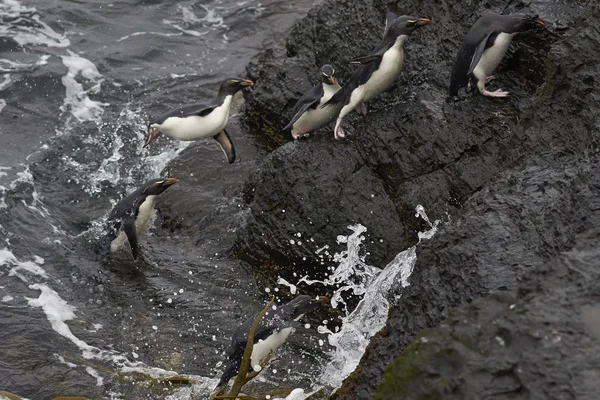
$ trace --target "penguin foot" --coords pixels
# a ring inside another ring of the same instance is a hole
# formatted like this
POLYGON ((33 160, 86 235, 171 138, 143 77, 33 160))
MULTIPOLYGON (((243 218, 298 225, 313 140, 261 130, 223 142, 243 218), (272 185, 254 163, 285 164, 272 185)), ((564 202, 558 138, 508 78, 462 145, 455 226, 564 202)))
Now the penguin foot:
POLYGON ((496 78, 496 77, 492 75, 493 76, 489 76, 485 78, 485 83, 487 83, 496 78))
POLYGON ((335 130, 334 131, 334 135, 335 139, 340 139, 345 138, 345 133, 341 126, 336 126, 335 130))
POLYGON ((367 115, 367 109, 365 104, 363 103, 358 103, 360 104, 356 106, 356 110, 358 114, 365 116, 367 115))
POLYGON ((503 91, 500 89, 497 90, 493 92, 490 92, 484 89, 481 92, 482 95, 490 97, 495 97, 499 98, 506 97, 509 95, 509 92, 503 91))

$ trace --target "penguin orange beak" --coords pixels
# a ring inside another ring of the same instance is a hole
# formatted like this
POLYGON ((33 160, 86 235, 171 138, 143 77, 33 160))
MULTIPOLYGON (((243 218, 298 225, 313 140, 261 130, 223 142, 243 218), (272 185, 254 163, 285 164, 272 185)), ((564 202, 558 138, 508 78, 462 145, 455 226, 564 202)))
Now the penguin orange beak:
POLYGON ((248 79, 243 79, 240 83, 240 85, 245 86, 253 86, 254 82, 248 79))
POLYGON ((318 301, 322 302, 323 303, 327 303, 329 300, 330 299, 326 296, 318 296, 318 301))
POLYGON ((537 21, 536 25, 541 28, 546 28, 546 24, 542 21, 540 20, 538 21, 537 21))
POLYGON ((158 138, 161 134, 160 130, 159 130, 155 128, 149 128, 146 137, 146 142, 143 147, 144 148, 146 147, 158 139, 158 138))
POLYGON ((422 26, 431 24, 433 22, 430 19, 426 18, 420 18, 418 22, 417 23, 418 26, 422 26))
POLYGON ((167 186, 167 187, 172 185, 178 182, 179 181, 175 178, 168 178, 163 181, 163 185, 167 186))
POLYGON ((336 80, 334 76, 330 76, 329 75, 328 80, 330 83, 330 84, 334 84, 336 81, 336 80))

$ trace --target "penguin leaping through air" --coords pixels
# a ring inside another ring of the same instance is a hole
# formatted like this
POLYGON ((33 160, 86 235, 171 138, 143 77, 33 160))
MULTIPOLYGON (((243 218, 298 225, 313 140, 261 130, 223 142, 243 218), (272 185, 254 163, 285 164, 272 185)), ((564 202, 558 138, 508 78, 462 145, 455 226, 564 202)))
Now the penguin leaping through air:
POLYGON ((306 136, 310 133, 319 129, 331 122, 337 115, 341 107, 337 105, 323 108, 318 107, 327 102, 341 87, 335 77, 335 70, 331 65, 327 64, 321 67, 320 74, 321 83, 315 86, 301 97, 295 105, 292 111, 294 115, 292 119, 283 130, 287 130, 291 128, 291 134, 294 139, 298 139, 306 136))
POLYGON ((221 84, 217 97, 210 101, 185 105, 170 111, 152 120, 148 124, 147 138, 144 148, 155 141, 162 133, 183 141, 193 141, 212 137, 218 142, 225 153, 230 164, 235 161, 235 150, 230 138, 225 129, 229 116, 230 107, 234 94, 245 87, 252 86, 253 82, 246 79, 229 78, 221 84))
POLYGON ((514 14, 510 15, 499 15, 487 12, 475 22, 469 31, 458 52, 452 71, 449 91, 451 96, 457 96, 459 88, 466 86, 476 87, 481 94, 492 97, 506 97, 509 93, 500 89, 490 92, 485 89, 485 84, 494 77, 490 75, 500 63, 505 54, 512 39, 518 33, 523 32, 536 28, 546 28, 545 23, 539 19, 537 15, 514 14))
MULTIPOLYGON (((288 303, 269 310, 262 319, 254 335, 254 344, 250 362, 250 367, 256 371, 260 371, 260 364, 264 360, 284 343, 296 327, 300 325, 297 321, 303 317, 305 313, 311 311, 321 304, 328 302, 328 298, 324 296, 313 297, 306 295, 300 295, 288 303)), ((248 319, 237 329, 232 338, 231 344, 227 351, 228 357, 225 369, 217 386, 219 388, 227 384, 231 378, 237 375, 239 371, 250 330, 258 314, 248 319)))
POLYGON ((165 179, 154 179, 149 181, 144 185, 124 198, 115 205, 108 218, 108 239, 111 240, 110 249, 111 253, 116 253, 128 240, 134 260, 138 258, 139 251, 138 238, 146 233, 149 221, 155 212, 154 206, 156 197, 178 181, 175 177, 165 179))
POLYGON ((365 102, 378 95, 389 87, 402 69, 404 58, 404 52, 403 47, 409 35, 417 29, 425 25, 431 24, 431 20, 426 18, 418 18, 410 16, 403 16, 397 17, 395 13, 386 13, 386 26, 382 40, 370 55, 353 60, 351 62, 361 64, 359 68, 351 77, 348 83, 341 88, 323 107, 340 104, 342 108, 337 119, 334 131, 335 138, 341 138, 345 136, 341 124, 344 117, 355 108, 361 113, 366 114, 365 102))

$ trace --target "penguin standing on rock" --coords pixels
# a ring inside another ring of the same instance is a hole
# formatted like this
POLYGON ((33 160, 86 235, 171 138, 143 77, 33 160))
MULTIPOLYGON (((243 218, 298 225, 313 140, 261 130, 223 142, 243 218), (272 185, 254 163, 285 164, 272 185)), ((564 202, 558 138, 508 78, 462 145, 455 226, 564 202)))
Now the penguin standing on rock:
MULTIPOLYGON (((319 305, 330 300, 325 296, 312 297, 305 295, 301 295, 284 305, 274 307, 266 313, 259 324, 254 336, 254 344, 250 362, 250 366, 256 371, 260 371, 260 365, 262 361, 280 347, 299 324, 297 321, 306 313, 314 309, 319 305)), ((247 320, 237 329, 232 338, 231 344, 227 351, 228 357, 227 365, 217 386, 219 388, 227 384, 231 378, 237 375, 239 371, 250 330, 258 314, 257 314, 247 320)))
POLYGON ((457 96, 459 88, 466 86, 476 87, 483 96, 496 97, 506 97, 509 93, 500 89, 490 92, 485 89, 485 84, 494 77, 490 75, 500 63, 506 52, 511 41, 516 34, 536 28, 546 28, 545 23, 539 19, 537 15, 516 14, 508 15, 499 15, 487 12, 472 26, 458 52, 457 58, 453 66, 450 84, 450 96, 457 96))
POLYGON ((291 128, 291 134, 294 139, 298 139, 306 136, 310 133, 317 130, 326 125, 334 119, 339 112, 340 107, 336 107, 318 108, 323 104, 329 100, 341 87, 335 77, 335 70, 331 65, 327 64, 321 67, 320 76, 321 83, 304 94, 295 105, 293 110, 294 116, 283 130, 287 130, 291 128))
POLYGON ((389 88, 403 67, 404 55, 403 47, 409 35, 417 29, 425 25, 431 24, 431 20, 426 18, 419 18, 408 16, 397 17, 395 13, 386 13, 386 26, 382 40, 370 55, 353 60, 350 62, 361 64, 359 68, 351 77, 348 83, 321 107, 330 107, 334 105, 341 105, 342 107, 336 122, 334 133, 336 139, 345 137, 341 124, 343 119, 350 111, 357 109, 361 114, 366 115, 366 108, 364 103, 389 88))
POLYGON ((228 121, 231 104, 234 94, 245 87, 252 86, 253 82, 246 79, 229 78, 221 84, 217 97, 210 101, 185 105, 170 111, 152 120, 148 124, 147 139, 144 148, 155 141, 162 133, 183 141, 193 141, 213 137, 221 146, 230 164, 235 161, 235 150, 230 138, 224 128, 228 121))
POLYGON ((109 230, 108 237, 111 241, 110 248, 111 253, 117 252, 126 241, 128 241, 132 252, 133 258, 137 259, 139 251, 138 238, 146 233, 149 221, 155 211, 154 206, 156 197, 178 181, 175 177, 165 179, 155 179, 148 182, 144 185, 118 202, 111 212, 108 218, 109 230))

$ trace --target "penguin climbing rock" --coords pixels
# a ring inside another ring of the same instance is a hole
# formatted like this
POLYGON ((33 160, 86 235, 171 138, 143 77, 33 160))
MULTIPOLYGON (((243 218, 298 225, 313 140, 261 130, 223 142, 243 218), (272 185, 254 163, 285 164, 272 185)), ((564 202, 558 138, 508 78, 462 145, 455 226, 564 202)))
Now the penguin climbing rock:
MULTIPOLYGON (((298 321, 306 313, 313 310, 320 304, 329 301, 326 296, 313 297, 305 295, 300 295, 288 303, 269 310, 262 319, 255 333, 253 350, 251 356, 250 366, 256 371, 260 370, 260 363, 284 343, 295 328, 299 325, 298 321)), ((258 314, 257 314, 247 320, 237 329, 232 338, 231 344, 227 351, 228 356, 227 365, 216 388, 226 385, 239 371, 249 332, 258 314)))
POLYGON ((477 88, 482 95, 493 97, 506 97, 509 93, 499 89, 493 92, 487 91, 485 87, 486 82, 494 78, 490 75, 501 61, 505 54, 511 41, 516 34, 536 28, 545 28, 545 23, 539 19, 537 15, 516 14, 506 15, 499 15, 487 12, 472 26, 458 52, 452 71, 449 91, 451 96, 457 96, 459 88, 469 85, 477 88))
POLYGON ((108 218, 110 247, 112 253, 117 252, 124 243, 128 241, 132 252, 133 258, 137 259, 139 252, 138 241, 138 237, 144 235, 148 227, 149 220, 155 212, 154 207, 156 197, 178 181, 175 177, 165 179, 155 179, 148 182, 146 184, 124 198, 115 205, 108 218))
POLYGON ((341 88, 335 77, 335 69, 330 65, 326 64, 321 67, 320 74, 321 83, 317 85, 303 95, 298 101, 292 111, 294 115, 292 119, 283 130, 291 129, 292 138, 297 139, 308 136, 308 134, 321 128, 333 120, 339 112, 340 107, 336 107, 318 108, 323 104, 329 100, 341 88))
POLYGON ((408 16, 397 17, 394 13, 386 13, 386 25, 382 41, 369 55, 350 61, 361 65, 358 70, 354 72, 349 81, 326 103, 322 107, 329 107, 335 105, 342 105, 341 110, 337 119, 334 131, 335 138, 341 138, 345 136, 341 124, 344 117, 355 108, 361 113, 366 114, 365 102, 373 98, 390 87, 402 68, 404 59, 404 52, 403 47, 410 34, 422 26, 431 24, 431 20, 424 18, 419 18, 408 16))
POLYGON ((252 81, 245 79, 229 78, 221 84, 217 97, 210 101, 185 105, 170 111, 152 120, 148 124, 147 138, 144 148, 155 141, 162 133, 183 141, 193 141, 213 137, 221 146, 230 164, 235 161, 235 150, 230 138, 225 129, 229 116, 232 99, 235 93, 244 88, 253 85, 252 81))

